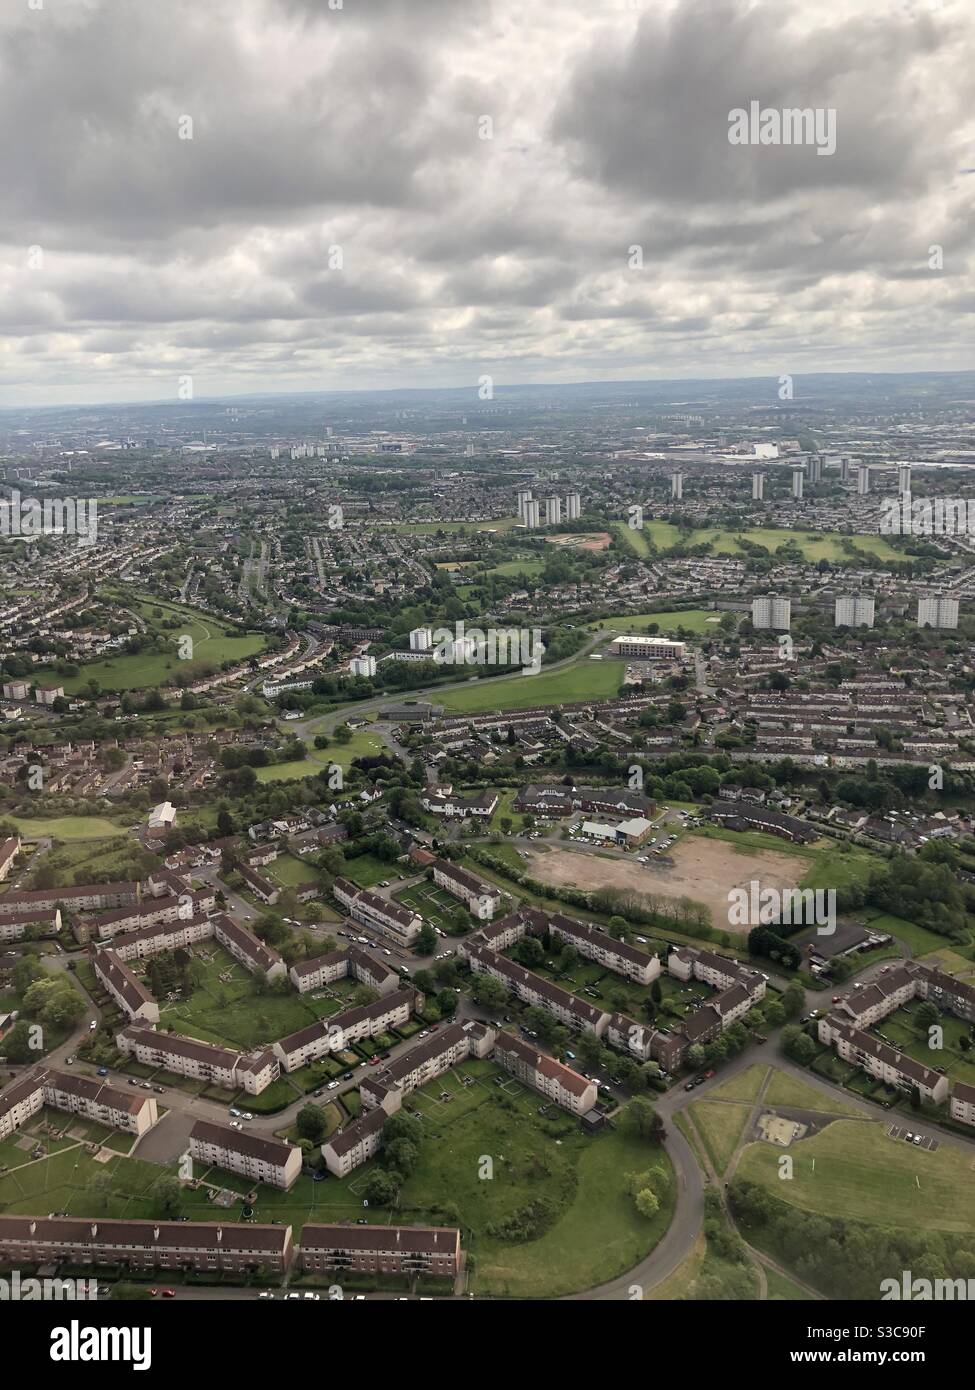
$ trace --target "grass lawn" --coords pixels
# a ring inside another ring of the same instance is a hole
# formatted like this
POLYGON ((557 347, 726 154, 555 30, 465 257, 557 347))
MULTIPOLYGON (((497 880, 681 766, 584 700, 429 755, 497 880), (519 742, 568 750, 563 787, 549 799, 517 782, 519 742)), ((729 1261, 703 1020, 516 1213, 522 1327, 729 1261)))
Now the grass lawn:
POLYGON ((209 941, 192 949, 195 959, 203 961, 202 981, 186 1000, 162 1004, 160 1026, 206 1041, 248 1049, 291 1033, 321 1017, 329 1017, 341 1009, 355 982, 337 981, 319 999, 310 995, 258 993, 254 978, 217 943, 209 941), (232 978, 221 982, 219 976, 226 973, 232 978), (203 960, 203 952, 212 959, 203 960))
POLYGON ((484 577, 489 575, 515 578, 522 576, 528 579, 533 579, 542 573, 545 567, 542 561, 536 560, 515 560, 505 562, 485 572, 484 577))
MULTIPOLYGON (((420 915, 449 934, 456 934, 453 916, 455 909, 464 906, 458 900, 431 882, 423 881, 394 894, 395 901, 411 908, 420 915)), ((463 920, 466 927, 474 926, 474 920, 464 908, 463 920)))
POLYGON ((719 1099, 727 1101, 752 1101, 756 1100, 768 1070, 767 1065, 755 1063, 720 1084, 709 1092, 709 1099, 719 1099))
POLYGON ((286 888, 314 882, 320 882, 320 876, 313 864, 289 853, 285 853, 278 856, 265 870, 268 876, 286 888))
MULTIPOLYGON (((769 528, 752 528, 740 532, 741 538, 754 545, 762 546, 773 554, 782 546, 792 542, 798 545, 806 559, 813 563, 824 558, 832 562, 840 562, 850 558, 842 543, 847 540, 857 549, 887 560, 902 560, 904 556, 878 535, 854 535, 847 537, 840 533, 769 528)), ((692 545, 709 542, 715 555, 739 555, 745 553, 736 533, 723 529, 699 529, 683 531, 669 523, 656 519, 646 519, 641 530, 631 529, 625 521, 615 523, 615 529, 635 554, 645 557, 651 553, 648 541, 659 551, 666 552, 682 541, 692 545)))
POLYGON ((172 652, 145 651, 134 655, 120 654, 82 665, 76 677, 62 677, 52 670, 37 670, 35 678, 57 680, 68 695, 84 689, 92 678, 97 680, 105 691, 138 690, 172 684, 179 673, 190 671, 196 664, 207 663, 217 668, 227 661, 238 663, 265 650, 266 638, 260 633, 239 634, 210 615, 167 603, 148 600, 127 605, 142 616, 152 630, 159 621, 157 610, 161 611, 163 619, 177 618, 180 625, 173 629, 155 628, 173 642, 172 652), (177 640, 187 636, 193 638, 192 660, 181 660, 176 649, 177 640))
POLYGON ((369 854, 362 854, 346 860, 343 874, 362 888, 371 888, 382 881, 396 882, 401 876, 400 866, 395 863, 388 863, 369 854))
POLYGON ((539 674, 465 683, 461 686, 448 688, 436 697, 448 713, 479 713, 612 698, 618 693, 623 673, 623 666, 617 661, 592 662, 587 659, 551 672, 543 670, 539 674))
POLYGON ((660 633, 676 632, 680 627, 699 634, 720 634, 721 630, 719 622, 722 613, 699 609, 689 609, 684 611, 614 615, 592 625, 593 628, 611 629, 617 633, 645 633, 655 625, 660 633))
POLYGON ((665 1234, 674 1207, 673 1171, 664 1151, 615 1131, 587 1138, 571 1117, 549 1105, 547 1119, 536 1114, 542 1099, 487 1062, 460 1067, 459 1072, 477 1076, 474 1086, 462 1087, 456 1071, 431 1083, 412 1099, 432 1137, 422 1144, 418 1163, 401 1192, 402 1209, 428 1210, 433 1202, 455 1204, 463 1226, 470 1227, 475 1265, 470 1286, 475 1293, 503 1297, 552 1297, 589 1288, 630 1269, 665 1234), (555 1219, 537 1239, 512 1242, 492 1233, 492 1227, 523 1212, 527 1205, 544 1196, 554 1204, 555 1219), (667 1177, 658 1189, 662 1207, 651 1221, 639 1215, 626 1189, 625 1174, 660 1167, 667 1177), (482 1154, 493 1157, 494 1175, 489 1181, 480 1177, 482 1154), (494 1075, 505 1075, 504 1097, 493 1083, 494 1075), (448 1105, 436 1099, 443 1090, 456 1096, 448 1105))
POLYGON ((47 819, 29 819, 13 817, 22 836, 32 839, 47 837, 63 840, 93 840, 119 836, 122 827, 103 817, 95 816, 75 816, 47 819))
POLYGON ((367 729, 361 729, 354 732, 348 743, 342 743, 333 739, 327 749, 319 749, 309 746, 306 759, 274 764, 256 769, 259 782, 268 782, 303 779, 324 774, 330 766, 337 765, 347 774, 354 759, 383 753, 385 746, 380 737, 367 729))
POLYGON ((969 1025, 949 1014, 942 1014, 937 1021, 942 1031, 942 1048, 930 1048, 927 1030, 918 1026, 915 1018, 919 1004, 915 1002, 901 1007, 870 1031, 890 1039, 893 1045, 928 1067, 943 1067, 952 1082, 958 1081, 975 1086, 975 1058, 961 1049, 960 1038, 970 1036, 969 1025))
POLYGON ((863 918, 868 922, 871 929, 880 933, 889 934, 901 941, 910 949, 914 956, 921 956, 944 948, 948 944, 946 938, 916 924, 891 914, 882 914, 877 916, 863 918))
POLYGON ((808 1292, 790 1279, 773 1269, 766 1267, 768 1301, 818 1301, 812 1293, 808 1292))
POLYGON ((830 1093, 776 1069, 763 1098, 772 1106, 780 1106, 852 1117, 861 1117, 862 1113, 835 1097, 830 1093))
POLYGON ((793 1181, 781 1182, 778 1167, 780 1149, 762 1142, 749 1145, 739 1162, 738 1175, 767 1187, 774 1194, 800 1208, 824 1215, 910 1228, 970 1232, 975 1230, 975 1177, 970 1150, 943 1143, 934 1154, 886 1136, 888 1122, 867 1122, 839 1119, 814 1136, 793 1143, 788 1151, 795 1161, 793 1181))
POLYGON ((720 1177, 728 1166, 750 1113, 751 1107, 743 1103, 714 1102, 701 1100, 690 1105, 691 1116, 704 1143, 716 1173, 720 1177))

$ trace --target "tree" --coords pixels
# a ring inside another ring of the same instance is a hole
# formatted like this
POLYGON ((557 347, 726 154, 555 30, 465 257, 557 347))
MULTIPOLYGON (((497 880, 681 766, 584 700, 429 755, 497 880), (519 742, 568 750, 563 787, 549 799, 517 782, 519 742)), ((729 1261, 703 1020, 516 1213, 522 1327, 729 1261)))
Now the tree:
POLYGON ((625 1132, 635 1137, 647 1140, 653 1143, 661 1143, 665 1135, 665 1129, 662 1121, 653 1106, 645 1098, 637 1097, 621 1112, 620 1123, 625 1132))
POLYGON ((165 1175, 154 1184, 152 1191, 153 1206, 158 1215, 166 1219, 175 1219, 181 1214, 183 1201, 181 1184, 175 1176, 165 1175))
POLYGON ((781 1046, 783 1053, 801 1065, 806 1066, 812 1061, 816 1053, 816 1048, 812 1039, 800 1028, 794 1025, 788 1025, 781 1032, 781 1046))
POLYGON ((644 1188, 635 1194, 634 1201, 638 1212, 647 1219, 652 1218, 659 1209, 659 1200, 650 1188, 644 1188))
POLYGON ((325 1114, 321 1107, 309 1103, 299 1111, 294 1124, 299 1137, 307 1138, 315 1143, 320 1143, 324 1140, 327 1130, 327 1122, 325 1114))
POLYGON ((376 1168, 366 1181, 364 1188, 365 1199, 371 1204, 378 1206, 389 1206, 395 1201, 399 1191, 401 1180, 396 1172, 386 1169, 376 1168))

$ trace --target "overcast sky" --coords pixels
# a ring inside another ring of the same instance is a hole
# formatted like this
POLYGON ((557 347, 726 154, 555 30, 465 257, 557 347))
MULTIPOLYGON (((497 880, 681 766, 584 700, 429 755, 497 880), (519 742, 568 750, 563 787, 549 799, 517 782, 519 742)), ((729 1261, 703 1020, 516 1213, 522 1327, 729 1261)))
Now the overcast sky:
POLYGON ((180 376, 192 375, 196 395, 272 390, 474 385, 483 372, 503 383, 856 370, 972 368, 974 331, 975 4, 962 0, 440 0, 230 0, 45 0, 3 1, 0 28, 0 405, 176 397, 180 376), (758 100, 763 108, 833 108, 837 148, 730 145, 728 113, 758 100), (943 269, 930 269, 931 247, 942 247, 943 269))

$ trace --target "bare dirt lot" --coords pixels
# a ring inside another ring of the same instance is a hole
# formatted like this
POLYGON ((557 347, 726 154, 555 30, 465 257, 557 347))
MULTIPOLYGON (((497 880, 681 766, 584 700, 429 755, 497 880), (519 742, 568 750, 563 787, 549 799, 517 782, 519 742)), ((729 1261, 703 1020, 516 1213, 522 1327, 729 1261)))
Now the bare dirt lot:
POLYGON ((756 881, 764 888, 786 889, 796 887, 808 864, 802 856, 768 850, 741 852, 726 842, 690 836, 672 849, 669 862, 652 861, 644 867, 633 857, 604 857, 557 847, 544 851, 531 850, 525 867, 534 879, 554 887, 565 886, 586 890, 608 887, 656 896, 691 899, 706 906, 715 926, 745 935, 750 928, 746 925, 738 926, 728 923, 728 891, 756 881))

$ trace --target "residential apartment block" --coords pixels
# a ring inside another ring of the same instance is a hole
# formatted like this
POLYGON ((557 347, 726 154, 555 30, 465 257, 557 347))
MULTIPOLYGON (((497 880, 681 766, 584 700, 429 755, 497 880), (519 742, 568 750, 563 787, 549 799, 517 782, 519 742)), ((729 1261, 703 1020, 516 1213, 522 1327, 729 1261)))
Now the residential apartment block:
POLYGON ((133 1055, 141 1064, 161 1068, 173 1074, 205 1081, 229 1091, 243 1089, 250 1094, 259 1094, 280 1077, 280 1064, 271 1049, 261 1049, 251 1054, 240 1053, 173 1033, 158 1032, 138 1024, 130 1024, 116 1035, 116 1046, 127 1055, 133 1055))
POLYGON ((258 1182, 288 1191, 301 1175, 302 1152, 299 1147, 256 1133, 200 1119, 194 1125, 190 1134, 190 1151, 192 1158, 202 1164, 223 1168, 258 1182))
POLYGON ((502 1032, 497 1034, 493 1052, 494 1059, 514 1076, 563 1108, 578 1116, 588 1113, 595 1107, 598 1096, 597 1085, 515 1035, 502 1032))
POLYGON ((44 1106, 80 1115, 89 1120, 138 1136, 143 1134, 155 1124, 158 1117, 155 1098, 144 1093, 127 1092, 105 1084, 99 1079, 44 1068, 20 1077, 0 1093, 0 1139, 8 1137, 44 1106))
POLYGON ((160 1018, 159 1006, 151 992, 124 962, 109 948, 99 949, 94 942, 89 945, 89 961, 96 975, 106 990, 130 1020, 154 1024, 158 1023, 160 1018))
POLYGON ((0 1215, 0 1261, 9 1266, 68 1263, 83 1266, 117 1266, 134 1272, 164 1270, 247 1275, 263 1273, 284 1275, 293 1259, 292 1227, 272 1224, 140 1221, 0 1215))
POLYGON ((323 956, 296 962, 289 971, 290 979, 299 993, 305 993, 322 988, 343 978, 351 977, 377 991, 383 997, 400 988, 400 978, 397 972, 358 947, 354 946, 346 950, 338 949, 323 956))
POLYGON ((335 879, 333 886, 333 895, 354 920, 383 932, 405 946, 411 945, 419 934, 422 924, 420 916, 410 909, 401 906, 359 887, 347 879, 340 877, 335 879))
POLYGON ((273 1052, 285 1071, 290 1073, 307 1064, 331 1053, 344 1051, 348 1045, 367 1037, 374 1037, 407 1022, 418 996, 417 991, 411 987, 400 989, 371 1003, 347 1009, 326 1019, 321 1019, 292 1034, 277 1040, 273 1045, 273 1052))
POLYGON ((491 950, 466 939, 463 944, 462 950, 473 972, 489 974, 502 983, 524 1003, 544 1008, 562 1023, 576 1031, 588 1030, 601 1037, 609 1021, 608 1013, 537 974, 491 950))
POLYGON ((389 1115, 399 1110, 405 1098, 434 1078, 471 1056, 484 1057, 490 1052, 495 1040, 495 1031, 480 1024, 469 1022, 463 1025, 455 1023, 437 1031, 394 1060, 364 1076, 360 1084, 360 1093, 364 1109, 381 1106, 389 1115))
POLYGON ((337 1177, 343 1178, 374 1156, 380 1150, 382 1129, 389 1115, 380 1105, 366 1112, 356 1120, 331 1136, 321 1147, 328 1171, 337 1177))
POLYGON ((818 1020, 818 1034, 820 1041, 832 1045, 840 1057, 863 1070, 884 1084, 909 1092, 916 1088, 923 1100, 939 1105, 947 1098, 949 1085, 948 1078, 849 1023, 836 1013, 832 1013, 818 1020))
POLYGON ((340 1276, 346 1273, 444 1277, 454 1279, 460 1270, 461 1258, 460 1230, 454 1228, 306 1224, 302 1230, 298 1261, 303 1273, 340 1276))
POLYGON ((502 894, 497 887, 467 870, 442 859, 436 859, 433 866, 433 877, 436 884, 466 904, 471 914, 483 921, 490 921, 502 905, 502 894))

